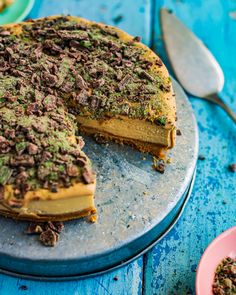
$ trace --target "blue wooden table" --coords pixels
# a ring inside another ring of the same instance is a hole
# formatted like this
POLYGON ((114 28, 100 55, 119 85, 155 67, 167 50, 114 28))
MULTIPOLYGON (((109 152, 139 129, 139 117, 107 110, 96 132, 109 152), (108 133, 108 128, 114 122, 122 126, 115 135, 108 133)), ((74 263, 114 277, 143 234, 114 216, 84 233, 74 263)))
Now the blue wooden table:
MULTIPOLYGON (((179 295, 194 294, 194 283, 197 265, 205 248, 219 233, 236 224, 236 174, 228 171, 228 165, 236 161, 236 130, 229 118, 218 107, 195 98, 190 97, 197 118, 200 135, 200 153, 206 160, 198 160, 197 175, 193 193, 184 213, 173 230, 155 247, 145 255, 128 265, 111 273, 85 280, 56 283, 37 282, 0 275, 0 295, 32 294, 37 295, 59 295, 108 294, 155 294, 162 295, 175 294, 179 295)), ((193 31, 201 38, 216 57, 224 70, 226 81, 222 96, 236 111, 236 0, 155 0, 63 0, 37 0, 29 16, 33 18, 56 14, 71 14, 118 26, 133 35, 141 35, 144 43, 148 44, 159 54, 170 69, 165 53, 160 33, 159 20, 159 7, 166 7, 170 9, 193 31)))

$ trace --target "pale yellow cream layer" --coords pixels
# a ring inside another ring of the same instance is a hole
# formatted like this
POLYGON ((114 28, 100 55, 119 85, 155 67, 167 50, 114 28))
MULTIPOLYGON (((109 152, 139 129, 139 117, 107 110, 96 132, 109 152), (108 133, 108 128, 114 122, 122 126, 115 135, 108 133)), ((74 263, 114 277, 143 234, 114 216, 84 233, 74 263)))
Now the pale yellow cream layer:
POLYGON ((91 119, 87 117, 77 117, 78 122, 83 129, 89 128, 93 129, 99 133, 107 132, 108 133, 115 136, 139 141, 146 142, 168 147, 172 147, 172 129, 166 129, 162 127, 147 121, 135 119, 130 119, 125 117, 119 118, 112 118, 104 120, 97 120, 91 119))
POLYGON ((94 214, 96 210, 95 208, 93 195, 83 196, 75 197, 67 199, 49 200, 39 200, 30 202, 27 207, 23 207, 19 209, 15 208, 11 209, 0 204, 0 211, 13 212, 17 213, 21 217, 25 216, 26 217, 36 217, 39 215, 45 216, 50 215, 50 216, 61 215, 67 215, 75 213, 84 212, 87 210, 89 214, 91 210, 94 214))
MULTIPOLYGON (((0 204, 0 211, 13 211, 21 216, 33 216, 37 217, 37 215, 49 215, 72 214, 76 212, 91 211, 96 211, 94 204, 94 195, 96 183, 94 183, 86 185, 82 183, 77 183, 72 186, 68 188, 60 188, 56 194, 45 189, 41 189, 36 191, 30 191, 26 193, 24 200, 24 205, 20 208, 11 208, 6 204, 8 203, 0 204)), ((5 193, 4 197, 6 201, 13 197, 13 190, 11 186, 5 186, 5 193)))

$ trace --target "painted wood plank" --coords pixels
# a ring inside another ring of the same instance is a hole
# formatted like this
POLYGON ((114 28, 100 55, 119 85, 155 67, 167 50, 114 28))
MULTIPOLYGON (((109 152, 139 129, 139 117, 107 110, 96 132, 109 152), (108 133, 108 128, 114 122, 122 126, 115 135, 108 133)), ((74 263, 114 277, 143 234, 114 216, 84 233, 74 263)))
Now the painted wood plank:
POLYGON ((88 0, 73 0, 62 1, 54 0, 46 1, 36 0, 36 4, 30 14, 30 17, 35 18, 51 15, 65 14, 64 15, 69 14, 86 18, 95 21, 117 26, 134 36, 141 36, 145 44, 150 44, 151 30, 151 0, 128 0, 124 1, 120 0, 88 0))
POLYGON ((0 295, 25 295, 29 294, 38 295, 116 295, 125 294, 123 295, 141 294, 142 284, 142 258, 139 259, 125 267, 104 275, 84 280, 80 280, 67 282, 40 282, 18 279, 2 275, 0 277, 0 295))
MULTIPOLYGON (((41 17, 50 15, 67 14, 75 15, 87 18, 96 21, 118 26, 134 36, 137 35, 141 36, 146 45, 150 43, 151 21, 150 10, 151 12, 151 0, 129 0, 125 1, 119 0, 111 0, 107 1, 97 0, 67 0, 62 1, 54 0, 36 0, 35 5, 29 16, 33 18, 41 17)), ((143 268, 142 257, 127 266, 107 274, 93 278, 68 282, 48 283, 23 280, 2 275, 0 275, 0 295, 7 295, 30 294, 39 295, 74 294, 78 295, 89 294, 110 294, 114 295, 123 294, 141 294, 142 290, 142 282, 143 268), (118 280, 114 280, 115 276, 118 280)))
MULTIPOLYGON (((194 294, 194 283, 197 265, 205 248, 218 234, 236 224, 236 205, 235 201, 236 195, 236 175, 228 171, 227 165, 236 161, 235 147, 236 141, 236 128, 227 116, 218 107, 195 98, 190 98, 197 118, 200 135, 200 154, 205 156, 206 160, 198 162, 196 183, 190 200, 184 213, 177 225, 147 256, 145 272, 145 295, 156 294, 160 295, 173 294, 194 294)), ((161 55, 163 60, 167 60, 160 35, 160 31, 158 15, 160 7, 165 7, 170 9, 193 31, 202 39, 217 58, 222 66, 226 77, 226 83, 221 96, 236 110, 236 99, 235 95, 236 83, 236 56, 235 47, 236 21, 232 16, 232 12, 236 11, 236 1, 210 0, 195 0, 183 1, 167 0, 165 1, 156 1, 155 14, 155 48, 161 55)))

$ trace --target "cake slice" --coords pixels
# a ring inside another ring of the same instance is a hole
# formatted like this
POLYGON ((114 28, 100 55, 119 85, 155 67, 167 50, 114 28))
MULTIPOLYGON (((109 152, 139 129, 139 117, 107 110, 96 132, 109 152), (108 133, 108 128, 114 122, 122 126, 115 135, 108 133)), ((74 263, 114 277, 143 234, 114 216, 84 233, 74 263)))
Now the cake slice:
POLYGON ((168 72, 158 56, 140 42, 139 37, 132 37, 118 29, 75 17, 51 17, 32 21, 0 27, 0 204, 0 214, 16 218, 44 221, 53 220, 66 220, 95 214, 94 198, 96 179, 90 161, 83 151, 83 139, 75 134, 79 132, 104 137, 108 140, 129 144, 141 151, 150 153, 156 156, 163 156, 166 150, 173 147, 175 142, 175 123, 176 117, 175 100, 168 72))

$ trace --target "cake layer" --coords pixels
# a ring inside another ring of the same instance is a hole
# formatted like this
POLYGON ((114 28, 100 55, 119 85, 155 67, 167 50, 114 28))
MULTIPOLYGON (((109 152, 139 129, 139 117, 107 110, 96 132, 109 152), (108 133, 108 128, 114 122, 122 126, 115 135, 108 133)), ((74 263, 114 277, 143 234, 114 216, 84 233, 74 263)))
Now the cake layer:
MULTIPOLYGON (((6 217, 10 217, 15 219, 31 221, 66 221, 70 220, 84 217, 89 216, 96 214, 96 208, 94 204, 94 196, 87 196, 81 201, 85 204, 83 209, 78 206, 78 211, 75 211, 74 208, 68 213, 57 213, 59 214, 52 213, 42 214, 31 212, 32 213, 26 212, 20 212, 17 210, 7 207, 6 207, 1 204, 0 205, 0 214, 6 217), (90 208, 89 204, 91 204, 90 208)), ((64 201, 60 202, 62 208, 65 203, 66 205, 67 200, 62 200, 64 201)), ((50 207, 55 205, 52 200, 47 202, 50 203, 50 207)), ((78 200, 77 198, 73 204, 77 204, 78 200)))
POLYGON ((51 192, 45 189, 41 189, 36 191, 30 191, 26 193, 24 200, 24 204, 20 208, 9 206, 7 201, 13 199, 13 190, 11 186, 5 186, 5 202, 0 205, 0 211, 5 215, 11 215, 18 216, 18 218, 23 219, 34 220, 32 219, 47 220, 53 218, 53 220, 65 220, 69 219, 75 215, 79 217, 87 216, 96 212, 94 201, 95 183, 85 185, 81 183, 76 183, 68 188, 64 188, 58 189, 58 192, 56 193, 51 192))
POLYGON ((147 121, 135 119, 130 119, 126 117, 111 118, 104 120, 96 120, 84 117, 77 117, 77 122, 78 120, 80 130, 86 133, 91 134, 100 134, 108 140, 114 140, 130 144, 130 145, 134 146, 140 150, 145 152, 149 152, 158 157, 162 151, 166 149, 172 148, 174 144, 175 132, 175 128, 164 128, 153 123, 147 121))

